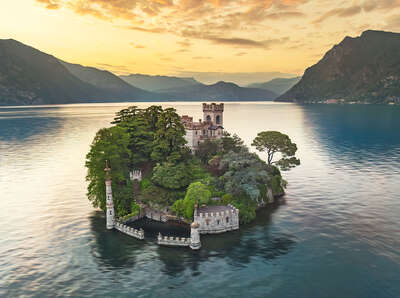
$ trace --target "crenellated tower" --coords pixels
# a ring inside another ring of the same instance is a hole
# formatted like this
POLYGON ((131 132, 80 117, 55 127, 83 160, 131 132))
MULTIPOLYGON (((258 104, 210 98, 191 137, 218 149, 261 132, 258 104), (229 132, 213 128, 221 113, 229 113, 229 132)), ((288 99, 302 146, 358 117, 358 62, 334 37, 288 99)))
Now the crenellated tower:
POLYGON ((214 125, 219 126, 223 126, 223 121, 224 103, 219 104, 213 103, 209 104, 205 103, 203 103, 203 121, 208 122, 212 122, 214 125))
POLYGON ((105 183, 106 187, 106 225, 107 229, 113 229, 114 227, 114 221, 115 215, 112 191, 111 180, 110 173, 111 169, 109 167, 108 162, 106 162, 106 166, 105 170, 106 174, 106 179, 105 183))

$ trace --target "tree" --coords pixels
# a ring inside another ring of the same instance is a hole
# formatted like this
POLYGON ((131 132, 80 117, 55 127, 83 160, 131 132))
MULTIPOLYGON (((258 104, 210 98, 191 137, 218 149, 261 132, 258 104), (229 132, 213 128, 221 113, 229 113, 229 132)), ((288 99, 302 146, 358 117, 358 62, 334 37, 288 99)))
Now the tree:
POLYGON ((297 145, 291 141, 288 136, 277 131, 266 131, 258 133, 251 146, 255 146, 258 151, 267 153, 267 159, 268 165, 276 164, 278 166, 283 170, 287 170, 296 166, 300 164, 300 160, 295 157, 295 154, 297 150, 297 145), (280 160, 274 162, 273 160, 276 153, 281 153, 282 157, 280 160))
POLYGON ((219 149, 219 145, 217 141, 213 140, 208 140, 208 139, 199 144, 198 148, 195 153, 198 158, 204 163, 202 164, 207 164, 210 159, 218 153, 219 149))
POLYGON ((188 165, 182 162, 175 165, 171 163, 165 162, 165 163, 156 165, 153 170, 152 181, 156 184, 165 188, 170 189, 180 189, 189 185, 193 178, 193 176, 188 165))
POLYGON ((223 151, 226 152, 228 152, 232 151, 236 152, 240 151, 243 146, 243 140, 236 134, 235 133, 232 137, 228 132, 224 132, 222 139, 221 137, 223 151))
POLYGON ((138 116, 129 118, 117 125, 126 129, 129 135, 129 148, 131 152, 131 157, 130 168, 139 168, 145 163, 149 161, 153 148, 154 133, 149 129, 149 126, 143 116, 138 116))
POLYGON ((260 203, 266 198, 262 198, 260 190, 260 185, 266 184, 270 178, 270 172, 268 171, 268 167, 265 162, 260 159, 255 153, 250 153, 247 148, 243 148, 238 152, 234 152, 232 151, 224 155, 220 166, 225 169, 225 173, 220 178, 220 182, 222 182, 224 191, 235 196, 239 196, 245 194, 255 202, 260 203))
POLYGON ((130 208, 132 197, 131 185, 129 178, 129 164, 131 156, 131 152, 128 148, 129 140, 129 135, 125 128, 116 126, 109 128, 104 128, 98 131, 91 145, 90 151, 87 155, 85 165, 88 169, 86 179, 89 183, 88 188, 88 197, 94 207, 98 207, 105 211, 106 207, 105 182, 105 174, 104 170, 107 160, 112 168, 111 173, 112 185, 115 201, 116 210, 118 215, 124 215, 130 212, 130 208))
POLYGON ((113 122, 110 123, 114 124, 118 124, 125 121, 128 121, 135 118, 143 113, 143 110, 138 108, 137 106, 131 106, 127 108, 120 111, 116 113, 116 117, 115 117, 113 122))
POLYGON ((163 112, 163 110, 161 106, 154 106, 154 105, 149 107, 144 111, 144 115, 143 115, 147 122, 151 131, 156 132, 157 128, 157 124, 163 112))
POLYGON ((161 161, 166 161, 167 159, 172 162, 175 162, 182 158, 185 153, 185 147, 186 141, 184 137, 185 133, 185 129, 181 121, 180 117, 173 108, 169 108, 164 110, 164 111, 160 116, 157 123, 157 129, 155 133, 153 151, 151 155, 152 160, 160 162, 161 161))
POLYGON ((183 216, 188 219, 193 219, 194 208, 195 204, 209 204, 211 197, 211 192, 208 187, 200 182, 195 182, 190 184, 188 188, 184 200, 178 200, 173 204, 172 209, 177 214, 183 216))

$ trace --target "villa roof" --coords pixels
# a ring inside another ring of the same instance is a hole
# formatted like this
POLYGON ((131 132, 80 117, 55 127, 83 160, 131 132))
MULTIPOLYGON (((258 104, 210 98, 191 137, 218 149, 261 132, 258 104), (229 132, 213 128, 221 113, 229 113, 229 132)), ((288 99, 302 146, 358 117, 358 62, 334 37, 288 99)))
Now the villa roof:
POLYGON ((218 126, 212 125, 207 129, 212 130, 216 130, 220 128, 223 129, 223 127, 222 126, 218 126))

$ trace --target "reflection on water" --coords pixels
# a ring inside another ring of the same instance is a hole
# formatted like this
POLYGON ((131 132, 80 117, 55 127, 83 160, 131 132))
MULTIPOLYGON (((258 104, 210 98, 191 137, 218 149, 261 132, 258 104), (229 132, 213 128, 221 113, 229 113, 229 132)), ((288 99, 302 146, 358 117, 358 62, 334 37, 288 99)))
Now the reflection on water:
MULTIPOLYGON (((261 210, 255 222, 231 233, 203 236, 200 252, 184 248, 158 247, 153 240, 160 225, 150 223, 145 241, 138 241, 115 231, 106 231, 103 213, 93 209, 87 199, 84 162, 90 143, 98 129, 109 125, 114 113, 129 104, 99 104, 28 108, 0 108, 0 187, 2 191, 2 206, 0 248, 0 296, 10 297, 19 296, 52 297, 56 296, 197 297, 203 296, 218 297, 400 297, 400 183, 400 140, 399 133, 400 111, 398 107, 305 105, 259 103, 227 103, 223 125, 228 131, 235 132, 249 145, 258 132, 264 130, 278 130, 288 134, 298 146, 302 165, 284 174, 290 183, 284 203, 261 210)), ((167 103, 163 106, 176 106, 179 113, 193 115, 195 119, 202 117, 199 103, 167 103)), ((172 233, 188 233, 178 229, 172 233)))

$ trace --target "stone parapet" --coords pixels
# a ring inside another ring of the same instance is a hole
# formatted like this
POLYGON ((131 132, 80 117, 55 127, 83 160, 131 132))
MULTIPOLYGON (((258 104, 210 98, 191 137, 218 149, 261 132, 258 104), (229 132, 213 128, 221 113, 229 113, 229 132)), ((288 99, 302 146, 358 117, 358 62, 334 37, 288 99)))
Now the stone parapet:
POLYGON ((214 234, 226 232, 239 229, 239 210, 235 207, 230 204, 226 206, 212 206, 201 208, 195 211, 194 216, 194 221, 199 222, 199 230, 198 228, 200 234, 214 234))
POLYGON ((124 224, 120 222, 116 222, 114 226, 114 228, 123 233, 132 237, 142 240, 144 239, 144 233, 143 229, 135 229, 124 224))
POLYGON ((158 245, 173 246, 180 246, 185 247, 190 246, 191 242, 191 240, 190 238, 178 237, 166 236, 162 236, 160 232, 157 239, 157 240, 158 245))

